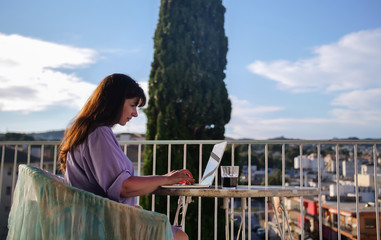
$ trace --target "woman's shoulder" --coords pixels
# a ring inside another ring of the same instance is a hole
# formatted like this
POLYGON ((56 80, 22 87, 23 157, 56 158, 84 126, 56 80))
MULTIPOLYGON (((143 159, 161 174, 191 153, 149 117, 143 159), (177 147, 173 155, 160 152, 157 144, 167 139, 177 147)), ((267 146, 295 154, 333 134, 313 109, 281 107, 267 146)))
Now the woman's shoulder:
POLYGON ((88 137, 88 144, 94 146, 114 146, 119 147, 119 145, 118 141, 111 128, 107 126, 98 126, 88 137))
POLYGON ((96 138, 100 136, 104 136, 108 137, 115 138, 115 136, 111 128, 107 126, 100 126, 95 129, 94 130, 89 136, 91 138, 96 138))
POLYGON ((112 134, 112 130, 111 127, 107 126, 99 126, 92 132, 105 132, 109 133, 111 132, 112 134))

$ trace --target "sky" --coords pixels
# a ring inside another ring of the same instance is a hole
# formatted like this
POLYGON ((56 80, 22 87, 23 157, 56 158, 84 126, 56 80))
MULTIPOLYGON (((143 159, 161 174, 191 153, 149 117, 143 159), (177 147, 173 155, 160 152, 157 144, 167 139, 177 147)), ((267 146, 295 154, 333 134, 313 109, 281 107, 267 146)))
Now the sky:
MULTIPOLYGON (((381 138, 381 1, 377 0, 265 0, 222 0, 225 7, 225 32, 228 39, 228 47, 225 83, 232 103, 231 121, 226 125, 225 136, 235 138, 265 139, 279 137, 313 140, 354 137, 363 138, 381 138)), ((97 85, 103 78, 112 73, 125 73, 137 80, 146 91, 153 58, 153 38, 158 20, 160 0, 119 0, 109 1, 89 0, 73 1, 22 0, 16 1, 0 0, 0 133, 13 132, 31 133, 65 129, 78 112, 97 85)), ((146 118, 141 110, 139 116, 123 126, 116 126, 113 131, 145 133, 146 118)))

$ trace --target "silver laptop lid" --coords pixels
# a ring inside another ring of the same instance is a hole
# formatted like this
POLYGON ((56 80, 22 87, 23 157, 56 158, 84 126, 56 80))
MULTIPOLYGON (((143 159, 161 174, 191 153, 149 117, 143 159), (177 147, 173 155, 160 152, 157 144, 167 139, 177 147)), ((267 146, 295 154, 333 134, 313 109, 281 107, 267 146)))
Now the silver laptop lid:
POLYGON ((215 144, 214 146, 210 156, 206 167, 200 183, 202 185, 212 185, 214 179, 216 174, 224 152, 227 144, 227 142, 221 142, 223 143, 215 144))

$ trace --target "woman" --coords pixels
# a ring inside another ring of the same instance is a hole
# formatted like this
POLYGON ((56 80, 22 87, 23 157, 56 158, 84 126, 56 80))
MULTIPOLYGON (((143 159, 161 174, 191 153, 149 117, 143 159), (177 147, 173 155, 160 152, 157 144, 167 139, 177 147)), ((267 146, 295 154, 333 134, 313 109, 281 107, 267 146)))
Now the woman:
MULTIPOLYGON (((65 181, 70 185, 116 201, 134 206, 135 202, 135 197, 151 193, 161 185, 174 184, 183 181, 193 182, 189 171, 185 169, 173 171, 164 175, 148 176, 134 176, 133 164, 123 152, 112 131, 111 127, 117 124, 124 125, 134 117, 138 117, 137 107, 143 107, 147 101, 143 90, 133 79, 123 74, 113 74, 103 79, 83 108, 66 131, 60 146, 59 160, 62 173, 64 173, 65 181)), ((182 231, 172 227, 175 239, 187 239, 187 235, 182 231)))

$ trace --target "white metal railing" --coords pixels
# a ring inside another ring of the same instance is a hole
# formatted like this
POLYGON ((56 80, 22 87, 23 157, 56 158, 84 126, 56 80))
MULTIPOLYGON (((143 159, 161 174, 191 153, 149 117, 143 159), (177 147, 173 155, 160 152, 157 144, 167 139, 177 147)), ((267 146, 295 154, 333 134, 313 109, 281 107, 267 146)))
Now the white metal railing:
MULTIPOLYGON (((378 201, 380 180, 377 176, 381 174, 378 165, 378 156, 381 146, 381 140, 228 140, 231 151, 231 161, 233 165, 239 160, 234 158, 236 149, 243 146, 247 148, 247 158, 243 165, 247 165, 247 185, 252 186, 253 171, 251 173, 252 162, 259 159, 253 159, 253 148, 260 148, 264 153, 264 185, 269 186, 269 162, 270 154, 275 154, 268 147, 273 146, 280 146, 281 161, 281 166, 277 169, 281 169, 281 185, 286 186, 286 165, 287 153, 290 146, 297 146, 299 150, 299 187, 305 186, 304 171, 308 172, 303 165, 302 155, 307 145, 310 152, 312 146, 317 157, 317 186, 319 193, 317 197, 318 209, 318 220, 317 239, 323 240, 323 227, 324 223, 322 213, 323 196, 322 185, 322 177, 325 172, 321 167, 322 159, 322 147, 331 149, 336 159, 340 159, 340 150, 346 148, 352 157, 354 165, 355 204, 356 210, 355 217, 360 217, 360 207, 358 175, 359 147, 361 147, 361 155, 370 154, 369 162, 373 164, 373 174, 374 204, 374 210, 376 222, 375 239, 380 240, 380 222, 379 215, 380 211, 378 201)), ((4 189, 10 189, 12 193, 17 179, 17 166, 22 163, 32 164, 50 171, 57 169, 58 141, 2 141, 0 145, 1 154, 0 177, 0 202, 2 206, 1 211, 5 211, 3 205, 10 204, 11 198, 4 189)), ((170 171, 172 159, 171 152, 174 145, 183 145, 183 167, 187 168, 187 145, 199 145, 199 165, 198 174, 201 179, 202 154, 204 146, 214 144, 221 141, 210 140, 190 141, 120 141, 122 149, 128 155, 128 145, 137 147, 136 175, 142 175, 142 169, 144 146, 153 145, 153 174, 156 174, 156 149, 158 145, 168 145, 168 155, 167 159, 168 171, 170 171)), ((340 161, 336 161, 336 206, 337 216, 341 216, 342 206, 339 180, 342 176, 340 170, 340 161)), ((252 199, 248 197, 247 202, 248 226, 243 226, 244 235, 251 239, 255 239, 252 227, 252 199)), ((304 199, 300 196, 300 224, 298 228, 302 239, 305 239, 305 222, 304 199)), ((270 220, 268 200, 266 196, 265 203, 265 238, 270 240, 269 225, 270 220)), ((198 197, 198 239, 201 239, 201 197, 198 197)), ((214 238, 218 239, 217 232, 218 228, 225 226, 217 226, 217 198, 215 198, 214 231, 214 238)), ((357 239, 361 239, 361 223, 358 219, 356 232, 357 239)), ((230 238, 235 237, 233 222, 233 218, 231 218, 230 238)), ((234 199, 231 199, 231 216, 235 215, 234 199)), ((337 239, 341 239, 342 232, 340 227, 336 227, 337 239)), ((170 216, 170 197, 167 196, 167 215, 170 216)), ((152 195, 152 210, 155 211, 155 195, 152 195)), ((337 217, 337 226, 342 226, 341 217, 337 217)), ((137 198, 138 204, 141 199, 137 198)), ((283 230, 285 225, 283 220, 283 230)))

